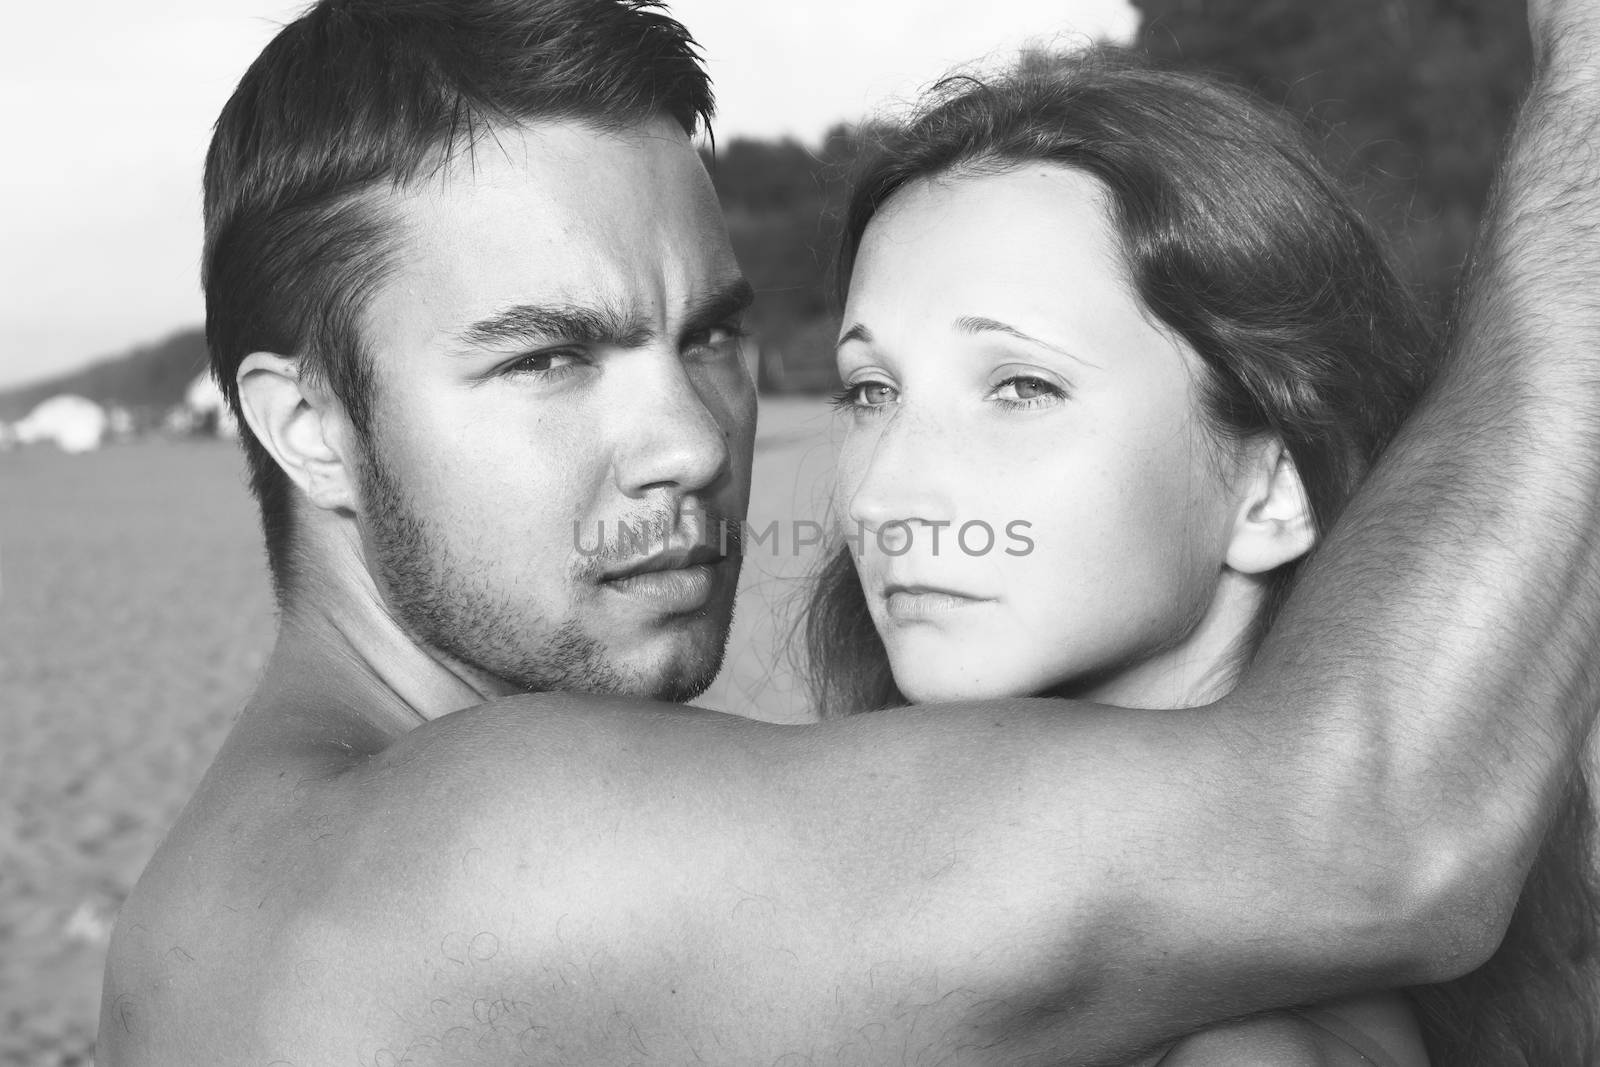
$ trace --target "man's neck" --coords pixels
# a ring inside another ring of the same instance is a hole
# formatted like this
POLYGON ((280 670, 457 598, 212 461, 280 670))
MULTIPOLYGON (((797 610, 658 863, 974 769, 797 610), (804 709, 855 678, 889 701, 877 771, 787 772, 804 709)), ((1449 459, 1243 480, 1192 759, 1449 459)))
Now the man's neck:
POLYGON ((251 705, 273 717, 296 721, 313 730, 329 730, 341 737, 348 731, 360 747, 375 750, 427 721, 517 691, 499 679, 476 670, 418 641, 389 609, 366 572, 346 567, 301 576, 283 606, 276 645, 251 705))

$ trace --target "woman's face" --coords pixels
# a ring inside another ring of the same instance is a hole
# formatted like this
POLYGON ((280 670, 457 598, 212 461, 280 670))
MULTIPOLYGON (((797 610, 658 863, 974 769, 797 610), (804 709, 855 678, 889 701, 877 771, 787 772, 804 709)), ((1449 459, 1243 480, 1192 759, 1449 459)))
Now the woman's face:
POLYGON ((1176 707, 1211 699, 1227 684, 1234 649, 1260 602, 1258 585, 1224 565, 1250 490, 1243 450, 1219 443, 1203 424, 1197 402, 1198 357, 1145 314, 1128 286, 1098 182, 1074 170, 1042 163, 1001 173, 924 180, 898 191, 867 228, 855 266, 838 352, 846 423, 835 503, 901 692, 919 702, 1055 692, 1131 706, 1176 707))

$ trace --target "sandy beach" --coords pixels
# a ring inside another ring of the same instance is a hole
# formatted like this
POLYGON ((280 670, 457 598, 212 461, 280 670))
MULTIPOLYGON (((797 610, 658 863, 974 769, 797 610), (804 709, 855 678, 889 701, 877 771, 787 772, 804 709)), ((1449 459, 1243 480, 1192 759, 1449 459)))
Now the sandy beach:
MULTIPOLYGON (((150 440, 74 457, 43 448, 0 454, 0 812, 0 1065, 43 1067, 92 1064, 104 951, 116 910, 200 777, 263 666, 273 635, 273 613, 252 502, 244 487, 242 459, 230 442, 150 440)), ((823 520, 832 465, 832 416, 818 400, 763 400, 749 522, 759 530, 777 522, 780 537, 747 557, 728 665, 700 703, 779 721, 802 719, 806 711, 788 659, 789 609, 817 555, 814 547, 795 548, 794 524, 823 520)))

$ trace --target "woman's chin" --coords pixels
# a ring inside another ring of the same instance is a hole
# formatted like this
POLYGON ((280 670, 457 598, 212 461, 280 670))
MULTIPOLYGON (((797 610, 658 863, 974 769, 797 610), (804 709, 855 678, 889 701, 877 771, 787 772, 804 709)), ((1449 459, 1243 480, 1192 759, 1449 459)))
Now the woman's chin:
POLYGON ((926 704, 992 700, 1033 695, 1013 685, 1002 684, 997 678, 943 675, 913 670, 903 671, 895 670, 894 674, 897 690, 912 704, 926 704))

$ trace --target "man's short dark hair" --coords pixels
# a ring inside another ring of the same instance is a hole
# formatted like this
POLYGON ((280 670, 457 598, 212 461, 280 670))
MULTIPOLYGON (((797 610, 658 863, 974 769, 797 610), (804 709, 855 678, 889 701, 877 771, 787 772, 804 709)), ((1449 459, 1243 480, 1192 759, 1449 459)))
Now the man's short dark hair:
POLYGON ((292 483, 243 423, 236 377, 241 360, 256 351, 296 357, 302 378, 323 382, 344 406, 357 433, 370 436, 373 371, 358 328, 362 310, 393 258, 392 225, 374 206, 374 192, 403 185, 458 160, 495 128, 531 121, 580 121, 604 130, 667 116, 691 135, 712 117, 714 99, 694 41, 658 0, 321 0, 278 34, 250 67, 218 119, 206 162, 204 183, 206 328, 212 371, 241 422, 253 489, 260 505, 270 568, 280 602, 291 588, 292 483))

